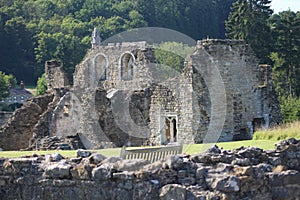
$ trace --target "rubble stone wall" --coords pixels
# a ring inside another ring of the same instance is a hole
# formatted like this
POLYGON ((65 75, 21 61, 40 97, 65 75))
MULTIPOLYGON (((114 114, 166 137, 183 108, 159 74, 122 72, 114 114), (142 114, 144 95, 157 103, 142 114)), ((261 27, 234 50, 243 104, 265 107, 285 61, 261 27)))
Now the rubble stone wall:
POLYGON ((52 94, 48 94, 31 99, 24 103, 22 107, 16 110, 7 123, 3 125, 0 129, 0 147, 5 150, 16 150, 25 149, 30 146, 30 142, 33 137, 33 130, 35 126, 39 121, 40 117, 47 109, 49 103, 53 101, 54 95, 52 94))
POLYGON ((61 63, 55 60, 49 60, 51 61, 46 61, 45 66, 46 80, 47 84, 47 88, 48 90, 62 88, 69 86, 69 81, 67 77, 65 72, 63 71, 61 63))
POLYGON ((207 118, 212 119, 212 112, 221 113, 220 106, 226 104, 226 116, 225 121, 219 141, 229 141, 236 140, 251 139, 255 128, 260 128, 262 127, 269 128, 271 124, 278 124, 281 120, 280 108, 277 99, 276 94, 271 81, 271 70, 270 66, 264 65, 259 65, 259 62, 251 49, 244 41, 222 40, 204 40, 198 42, 197 49, 187 60, 189 64, 195 67, 193 83, 195 94, 208 96, 209 93, 210 99, 202 99, 204 110, 207 115, 205 118, 196 116, 200 114, 194 111, 195 119, 200 119, 200 127, 195 135, 204 135, 201 131, 201 127, 207 127, 207 118), (223 97, 214 95, 212 92, 222 93, 222 89, 215 90, 222 83, 225 90, 223 97), (204 79, 204 84, 199 83, 199 77, 204 79), (217 72, 215 75, 212 69, 217 68, 217 72), (211 106, 216 107, 215 111, 211 111, 211 106), (217 102, 212 106, 212 101, 217 102), (255 126, 256 121, 261 121, 255 126))
POLYGON ((6 123, 11 116, 12 116, 13 112, 9 112, 1 111, 0 114, 0 126, 1 126, 6 123))
POLYGON ((36 156, 26 158, 0 159, 0 198, 4 200, 17 199, 120 199, 144 199, 186 199, 190 200, 209 199, 232 199, 272 199, 276 200, 291 199, 299 199, 300 193, 300 140, 290 139, 277 143, 275 150, 265 151, 256 147, 241 148, 234 150, 222 150, 215 146, 203 153, 195 155, 177 155, 169 156, 164 160, 150 163, 146 160, 123 160, 118 157, 106 157, 100 154, 79 150, 76 158, 64 158, 58 154, 54 154, 42 156, 36 156))

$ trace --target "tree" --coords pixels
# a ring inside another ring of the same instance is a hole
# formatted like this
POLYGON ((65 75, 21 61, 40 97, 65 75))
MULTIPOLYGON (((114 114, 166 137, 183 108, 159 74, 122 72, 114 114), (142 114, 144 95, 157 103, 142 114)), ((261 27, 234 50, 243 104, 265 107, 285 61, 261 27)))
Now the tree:
POLYGON ((16 87, 17 83, 17 79, 11 74, 7 75, 5 75, 5 81, 9 89, 14 88, 16 87))
POLYGON ((274 47, 275 45, 274 51, 271 55, 271 58, 274 63, 273 74, 274 83, 280 96, 291 96, 295 97, 300 95, 300 37, 300 17, 295 13, 291 11, 285 11, 278 14, 272 16, 271 21, 273 36, 275 38, 274 47))
POLYGON ((160 80, 164 80, 178 76, 182 72, 184 65, 184 59, 185 59, 187 55, 191 54, 194 50, 194 48, 189 46, 185 44, 174 42, 165 42, 154 46, 155 50, 155 57, 159 65, 158 66, 158 73, 160 80))
POLYGON ((169 28, 186 34, 195 39, 200 39, 208 37, 215 38, 225 38, 225 30, 224 21, 227 17, 230 10, 230 7, 234 0, 164 0, 137 0, 136 10, 143 15, 144 18, 150 27, 155 26, 169 28))
POLYGON ((27 29, 26 22, 23 17, 15 17, 5 21, 3 28, 3 40, 4 40, 2 44, 6 46, 0 52, 0 65, 6 68, 0 68, 1 70, 7 73, 11 73, 15 75, 19 79, 24 81, 29 82, 28 77, 27 79, 28 74, 33 72, 34 55, 33 48, 32 33, 27 29))
POLYGON ((14 74, 19 80, 23 80, 27 83, 34 84, 44 71, 44 62, 48 59, 59 59, 71 78, 75 65, 80 62, 90 45, 90 36, 94 27, 98 27, 103 40, 123 31, 135 28, 149 26, 170 28, 186 34, 196 39, 206 38, 207 36, 217 38, 224 38, 224 19, 227 18, 233 0, 131 0, 29 0, 0 0, 0 62, 1 70, 5 72, 14 74))
POLYGON ((16 80, 13 75, 7 75, 4 73, 0 71, 0 99, 1 99, 5 98, 9 96, 9 89, 13 87, 16 83, 16 80))
MULTIPOLYGON (((38 40, 38 44, 35 50, 36 55, 36 59, 40 65, 40 66, 44 66, 45 61, 49 60, 54 59, 60 60, 63 64, 63 70, 67 73, 69 80, 73 81, 72 80, 75 67, 82 59, 87 48, 88 47, 84 44, 80 38, 73 35, 68 34, 64 34, 60 32, 52 34, 43 32, 37 35, 38 40)), ((43 72, 43 67, 39 72, 43 72)))
POLYGON ((37 85, 37 95, 41 95, 45 94, 47 90, 46 75, 44 72, 41 77, 38 78, 37 85))
POLYGON ((284 123, 289 123, 295 121, 300 120, 300 99, 296 97, 281 97, 280 100, 281 109, 282 117, 284 123))
POLYGON ((271 31, 268 22, 269 17, 271 16, 273 11, 270 8, 270 0, 237 0, 232 6, 228 19, 226 22, 226 34, 227 38, 234 39, 238 39, 245 40, 252 48, 262 63, 270 63, 268 57, 272 42, 271 37, 271 31))

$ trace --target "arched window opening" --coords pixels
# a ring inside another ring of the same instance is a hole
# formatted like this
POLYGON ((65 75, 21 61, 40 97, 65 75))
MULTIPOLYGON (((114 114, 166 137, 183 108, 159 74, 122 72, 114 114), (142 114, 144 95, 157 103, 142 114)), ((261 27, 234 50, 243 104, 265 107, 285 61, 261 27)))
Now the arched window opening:
POLYGON ((105 56, 101 54, 97 56, 96 55, 95 61, 95 65, 96 77, 101 81, 107 80, 108 74, 107 64, 107 60, 105 56))
POLYGON ((133 55, 129 53, 125 53, 121 58, 121 67, 120 65, 121 80, 132 80, 133 78, 133 71, 134 59, 133 55))

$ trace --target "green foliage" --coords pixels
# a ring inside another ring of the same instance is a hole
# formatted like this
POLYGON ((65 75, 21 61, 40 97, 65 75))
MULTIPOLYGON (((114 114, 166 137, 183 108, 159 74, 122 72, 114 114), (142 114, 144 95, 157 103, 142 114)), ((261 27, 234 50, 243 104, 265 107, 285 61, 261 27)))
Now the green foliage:
POLYGON ((41 95, 45 94, 47 90, 46 76, 45 72, 39 79, 38 77, 37 86, 37 95, 41 95))
POLYGON ((193 52, 193 47, 189 47, 188 45, 180 43, 174 42, 164 42, 158 45, 154 45, 155 51, 155 56, 159 64, 161 64, 169 66, 175 70, 179 72, 181 72, 183 68, 183 65, 185 57, 193 52))
POLYGON ((4 73, 0 71, 0 99, 1 99, 5 98, 9 96, 9 89, 13 87, 15 87, 17 81, 16 80, 14 76, 12 75, 7 75, 4 73))
POLYGON ((273 78, 274 84, 280 96, 300 96, 300 34, 300 13, 295 13, 291 11, 285 11, 278 14, 273 15, 270 20, 271 25, 274 39, 274 52, 272 52, 270 57, 274 63, 273 74, 273 78))
POLYGON ((137 0, 137 9, 139 13, 143 14, 145 20, 151 28, 153 26, 164 27, 169 28, 186 34, 195 39, 200 39, 208 37, 215 38, 224 38, 225 34, 225 28, 224 23, 227 18, 228 14, 230 10, 230 7, 234 0, 188 0, 190 1, 182 0, 137 0))
POLYGON ((67 72, 69 80, 72 80, 72 75, 75 69, 75 65, 79 63, 83 57, 85 52, 82 47, 86 46, 81 40, 80 38, 73 35, 68 34, 64 34, 60 32, 54 34, 41 32, 38 36, 37 46, 35 49, 37 63, 43 64, 46 60, 55 59, 62 61, 63 65, 63 69, 67 72))
POLYGON ((17 84, 17 79, 11 74, 9 75, 5 75, 5 77, 4 78, 7 85, 9 89, 11 88, 15 88, 17 84))
POLYGON ((74 68, 81 60, 90 46, 90 36, 94 27, 98 27, 103 40, 117 33, 127 30, 140 27, 149 26, 170 28, 182 32, 195 38, 200 39, 208 36, 218 38, 224 38, 225 34, 225 29, 224 22, 228 15, 231 3, 235 0, 217 0, 213 1, 209 0, 155 0, 151 1, 147 0, 108 0, 104 1, 94 0, 67 0, 63 1, 53 0, 21 0, 15 1, 10 0, 6 1, 0 1, 0 43, 2 48, 0 50, 0 66, 6 66, 0 69, 5 72, 14 74, 18 80, 22 80, 29 84, 34 84, 39 76, 44 72, 44 64, 46 60, 55 59, 61 60, 66 71, 71 80, 74 68))
POLYGON ((185 44, 173 42, 165 42, 158 45, 155 45, 155 56, 158 63, 159 64, 158 69, 159 73, 158 73, 160 80, 165 80, 176 76, 180 73, 182 72, 184 65, 184 60, 187 55, 192 53, 193 51, 193 47, 191 47, 185 44))
POLYGON ((294 97, 281 97, 280 100, 281 111, 282 113, 283 122, 286 123, 294 122, 295 121, 300 120, 300 98, 294 97))
POLYGON ((226 22, 226 36, 231 39, 241 39, 246 41, 252 48, 256 54, 260 59, 262 63, 269 62, 268 57, 272 43, 271 32, 270 28, 268 24, 268 20, 272 13, 272 11, 270 8, 270 0, 237 0, 232 6, 228 19, 226 22))

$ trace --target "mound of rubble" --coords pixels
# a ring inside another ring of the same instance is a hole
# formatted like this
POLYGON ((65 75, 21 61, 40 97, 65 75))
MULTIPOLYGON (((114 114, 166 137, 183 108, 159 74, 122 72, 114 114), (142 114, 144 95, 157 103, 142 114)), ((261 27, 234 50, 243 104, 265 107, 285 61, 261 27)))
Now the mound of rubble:
POLYGON ((108 157, 85 150, 77 150, 77 158, 64 158, 59 154, 9 159, 4 158, 0 159, 0 199, 120 199, 124 200, 128 199, 186 199, 190 200, 203 199, 274 199, 278 200, 289 199, 299 199, 300 195, 300 140, 290 139, 278 143, 274 150, 265 151, 256 147, 241 148, 234 150, 223 150, 215 146, 203 153, 195 155, 177 155, 171 156, 164 160, 151 163, 145 160, 123 160, 118 157, 108 157))
POLYGON ((33 146, 27 149, 28 150, 71 150, 84 149, 84 146, 81 141, 79 136, 78 135, 64 137, 52 136, 47 136, 41 139, 33 146))

